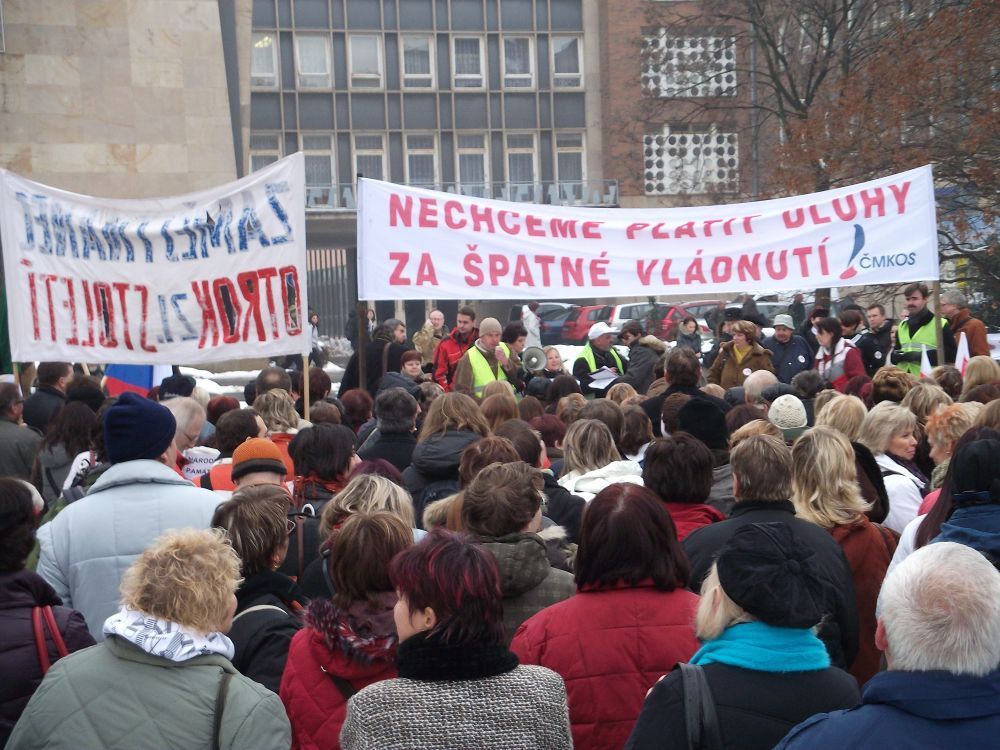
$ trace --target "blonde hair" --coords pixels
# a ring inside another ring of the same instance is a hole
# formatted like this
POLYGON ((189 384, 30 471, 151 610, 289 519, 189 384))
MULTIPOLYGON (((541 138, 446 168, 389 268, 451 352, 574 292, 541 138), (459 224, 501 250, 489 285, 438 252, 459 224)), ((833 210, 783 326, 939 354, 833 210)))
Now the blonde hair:
POLYGON ((867 410, 861 398, 851 395, 839 394, 827 402, 823 408, 818 411, 815 420, 816 426, 829 426, 842 434, 850 441, 858 441, 867 410))
POLYGON ((703 642, 717 639, 728 627, 740 623, 753 621, 755 618, 730 599, 721 586, 717 570, 717 566, 714 562, 702 584, 695 622, 696 637, 703 642))
POLYGON ((621 460, 621 456, 616 446, 610 429, 601 421, 594 419, 578 419, 568 426, 563 442, 564 469, 567 473, 573 471, 583 473, 601 468, 615 461, 621 460))
POLYGON ((886 400, 875 405, 868 413, 862 425, 862 429, 859 441, 877 455, 885 453, 891 440, 897 436, 917 429, 917 420, 915 415, 907 409, 897 404, 886 400))
POLYGON ((833 389, 828 388, 821 391, 814 396, 813 401, 814 414, 817 414, 838 395, 844 395, 833 389))
POLYGON ((452 430, 471 431, 485 438, 489 433, 489 426, 476 403, 469 395, 452 392, 440 396, 432 402, 419 434, 418 444, 433 436, 452 430))
POLYGON ((798 516, 827 529, 856 522, 872 507, 862 499, 856 477, 855 454, 846 437, 832 427, 818 426, 806 432, 797 439, 792 448, 792 500, 798 516))
POLYGON ((489 427, 490 432, 494 432, 499 426, 508 421, 519 417, 518 404, 515 398, 508 392, 491 395, 484 398, 480 406, 480 410, 489 427))
POLYGON ((555 416, 567 426, 576 421, 580 413, 587 402, 584 396, 578 393, 573 393, 559 399, 556 409, 555 416))
POLYGON ((940 447, 952 447, 963 434, 973 426, 978 410, 966 408, 972 403, 954 404, 938 408, 927 420, 926 434, 929 442, 933 445, 940 447))
POLYGON ((270 431, 280 433, 285 433, 297 428, 299 422, 299 418, 289 393, 281 388, 273 388, 260 395, 254 400, 253 407, 259 414, 270 431))
POLYGON ((762 419, 755 419, 741 426, 730 435, 729 444, 730 452, 743 441, 750 437, 757 435, 770 435, 776 438, 783 440, 783 434, 780 428, 768 420, 762 419))
POLYGON ((988 384, 1000 379, 1000 366, 988 355, 977 355, 968 361, 964 375, 962 394, 963 398, 971 390, 980 385, 988 384))
POLYGON ((941 387, 935 384, 921 383, 914 386, 906 395, 900 403, 904 408, 908 408, 917 417, 918 423, 922 426, 926 424, 927 419, 938 407, 952 404, 953 400, 941 387))
POLYGON ((725 389, 721 385, 715 384, 706 384, 699 389, 707 395, 713 396, 717 398, 723 399, 725 395, 725 389))
POLYGON ((412 499, 409 492, 387 478, 373 474, 359 474, 351 479, 346 486, 325 504, 320 515, 319 534, 325 538, 345 517, 359 512, 372 513, 386 511, 394 514, 410 527, 414 528, 415 514, 412 499))
POLYGON ((121 583, 122 603, 131 609, 173 622, 201 633, 214 632, 225 624, 234 593, 241 582, 239 557, 227 541, 224 532, 218 529, 184 529, 169 532, 157 538, 124 573, 121 583))
POLYGON ((433 501, 425 507, 422 518, 423 522, 423 527, 429 531, 438 527, 446 527, 450 510, 459 494, 455 494, 433 501))
POLYGON ((627 383, 617 383, 610 387, 606 395, 607 400, 622 405, 628 399, 638 395, 634 387, 627 383))
POLYGON ((498 395, 504 396, 508 395, 513 397, 515 391, 513 385, 505 379, 503 380, 494 380, 486 384, 483 389, 482 396, 483 401, 491 396, 498 395))

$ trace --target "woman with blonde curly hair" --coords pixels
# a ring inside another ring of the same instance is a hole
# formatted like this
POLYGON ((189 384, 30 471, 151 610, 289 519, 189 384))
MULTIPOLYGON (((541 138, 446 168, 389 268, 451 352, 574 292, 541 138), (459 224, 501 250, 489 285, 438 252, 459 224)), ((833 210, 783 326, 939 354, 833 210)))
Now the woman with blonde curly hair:
POLYGON ((859 622, 859 651, 849 670, 862 685, 879 670, 880 653, 875 644, 876 615, 875 608, 879 591, 896 545, 896 539, 888 530, 871 522, 865 514, 871 507, 861 497, 854 470, 854 453, 847 439, 832 427, 818 426, 804 433, 795 443, 792 450, 792 500, 798 516, 827 529, 842 549, 852 572, 859 622))
POLYGON ((281 451, 290 477, 295 475, 294 465, 290 453, 290 443, 298 431, 299 417, 289 393, 282 388, 274 388, 263 393, 254 400, 253 408, 262 419, 268 430, 268 437, 281 451))
POLYGON ((730 329, 732 341, 723 343, 707 376, 708 383, 717 384, 726 389, 742 385, 748 375, 755 371, 762 370, 774 372, 771 352, 760 345, 757 340, 757 328, 752 322, 742 320, 733 323, 730 329))
POLYGON ((923 382, 914 386, 905 396, 900 405, 914 413, 917 419, 918 427, 918 445, 914 458, 914 462, 925 476, 930 476, 934 469, 935 463, 930 456, 930 447, 926 433, 926 426, 928 418, 938 408, 952 404, 953 400, 944 391, 939 385, 923 382))
POLYGON ((971 358, 967 364, 963 378, 962 401, 977 386, 990 384, 1000 379, 1000 365, 989 356, 980 355, 971 358))
POLYGON ((221 530, 185 530, 170 532, 156 539, 124 574, 121 585, 122 608, 104 622, 105 642, 62 658, 54 665, 27 706, 7 746, 13 748, 87 747, 118 748, 152 747, 185 750, 196 747, 287 748, 291 741, 290 727, 282 704, 276 695, 240 673, 232 666, 233 644, 224 634, 230 629, 237 604, 235 592, 240 582, 240 560, 221 530), (121 717, 146 717, 130 723, 124 732, 121 717))

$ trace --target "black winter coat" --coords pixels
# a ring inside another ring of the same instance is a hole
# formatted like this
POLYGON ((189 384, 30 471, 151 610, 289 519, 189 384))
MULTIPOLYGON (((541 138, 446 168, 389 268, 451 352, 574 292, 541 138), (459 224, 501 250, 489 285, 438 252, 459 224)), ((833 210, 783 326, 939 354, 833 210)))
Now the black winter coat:
MULTIPOLYGON (((859 701, 858 685, 851 675, 833 666, 824 670, 787 673, 760 672, 717 663, 705 665, 703 670, 715 703, 724 748, 736 750, 770 750, 797 724, 818 713, 854 707, 859 701)), ((684 750, 688 748, 684 703, 685 697, 680 671, 676 669, 655 685, 645 700, 642 711, 625 746, 626 750, 684 750)))
POLYGON ((235 654, 232 663, 243 675, 259 683, 273 692, 278 693, 291 640, 301 625, 297 612, 302 609, 306 601, 290 578, 280 573, 267 571, 247 576, 236 593, 238 603, 233 624, 228 634, 235 647, 235 654), (253 611, 247 611, 254 607, 262 607, 253 611))
POLYGON ((654 369, 666 350, 666 345, 659 339, 652 335, 646 335, 630 345, 626 374, 617 381, 632 385, 639 394, 645 394, 654 380, 654 369))
POLYGON ((422 519, 423 512, 428 500, 426 493, 429 484, 449 481, 454 483, 454 492, 458 492, 458 469, 462 452, 467 446, 480 440, 482 436, 470 431, 448 430, 444 433, 432 436, 416 446, 413 452, 410 466, 403 473, 404 484, 413 498, 416 523, 419 528, 423 528, 422 519))
POLYGON ((546 499, 546 507, 545 515, 551 520, 565 529, 568 542, 578 543, 581 521, 586 502, 584 499, 571 493, 559 484, 555 476, 548 472, 543 472, 544 485, 543 489, 546 499))
POLYGON ((355 351, 349 360, 344 372, 338 393, 338 397, 342 397, 348 390, 359 387, 367 390, 373 398, 377 395, 378 388, 383 375, 392 372, 399 372, 401 368, 400 360, 403 353, 413 349, 412 345, 380 340, 366 342, 365 351, 365 382, 361 384, 358 361, 359 352, 355 351))
MULTIPOLYGON (((0 682, 0 748, 5 745, 17 721, 42 679, 41 667, 38 660, 32 624, 32 611, 35 606, 51 606, 56 623, 67 649, 71 653, 95 644, 82 614, 70 608, 61 606, 62 602, 50 585, 32 571, 23 570, 0 575, 0 674, 3 678, 0 682)), ((50 664, 60 658, 50 635, 47 641, 50 664)))
POLYGON ((736 530, 748 524, 778 522, 788 524, 796 540, 812 549, 819 565, 831 583, 831 596, 827 610, 828 615, 821 624, 817 633, 827 647, 833 665, 845 669, 849 668, 858 652, 859 633, 858 616, 853 578, 844 553, 828 531, 815 524, 795 517, 794 507, 790 501, 737 501, 729 519, 700 528, 690 534, 681 544, 691 564, 690 590, 698 592, 720 549, 736 530))
POLYGON ((62 408, 65 403, 65 394, 50 386, 40 386, 25 400, 23 408, 23 419, 26 424, 44 435, 48 424, 62 408))
POLYGON ((723 400, 702 392, 701 390, 695 387, 677 386, 670 386, 662 393, 647 399, 639 404, 640 408, 648 415, 652 423, 654 436, 662 438, 661 427, 661 416, 662 406, 667 397, 675 393, 680 393, 704 399, 716 405, 725 413, 733 407, 723 400))
POLYGON ((416 445, 416 435, 412 431, 403 433, 385 433, 378 431, 371 435, 362 447, 358 451, 359 457, 365 460, 385 459, 402 472, 410 465, 413 452, 416 445))

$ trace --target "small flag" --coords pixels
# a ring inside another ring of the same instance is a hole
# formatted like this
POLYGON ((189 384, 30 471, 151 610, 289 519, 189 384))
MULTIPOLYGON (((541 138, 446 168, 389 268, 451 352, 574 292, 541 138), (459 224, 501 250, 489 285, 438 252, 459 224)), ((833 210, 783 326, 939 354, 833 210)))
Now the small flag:
POLYGON ((964 378, 967 365, 970 358, 970 354, 967 339, 964 331, 960 333, 957 349, 955 365, 964 378))
POLYGON ((110 396, 118 396, 125 392, 133 392, 145 396, 153 386, 159 384, 163 378, 169 376, 173 370, 170 366, 136 365, 129 365, 109 364, 105 370, 105 385, 110 396))
POLYGON ((925 377, 930 378, 932 375, 932 367, 929 359, 927 345, 922 343, 920 373, 921 377, 925 377))

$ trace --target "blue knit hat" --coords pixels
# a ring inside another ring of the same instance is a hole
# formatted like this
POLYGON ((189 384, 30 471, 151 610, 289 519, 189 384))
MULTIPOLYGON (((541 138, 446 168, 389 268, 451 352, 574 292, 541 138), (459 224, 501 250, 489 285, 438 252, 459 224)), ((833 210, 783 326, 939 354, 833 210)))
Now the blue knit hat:
POLYGON ((138 459, 157 459, 165 452, 174 439, 176 431, 176 421, 172 413, 165 407, 151 400, 133 393, 124 393, 112 407, 108 408, 104 416, 103 429, 105 446, 110 463, 115 464, 138 459))

